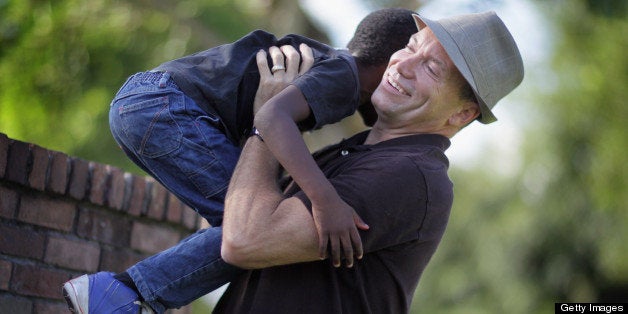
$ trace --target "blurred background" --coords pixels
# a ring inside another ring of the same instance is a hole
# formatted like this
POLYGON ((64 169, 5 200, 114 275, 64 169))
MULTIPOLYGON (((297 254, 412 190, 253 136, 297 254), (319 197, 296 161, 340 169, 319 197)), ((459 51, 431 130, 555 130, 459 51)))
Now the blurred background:
MULTIPOLYGON (((434 19, 454 14, 495 10, 514 34, 524 59, 526 74, 523 84, 496 107, 497 122, 489 125, 473 124, 455 136, 448 154, 452 163, 450 173, 455 185, 455 201, 449 226, 440 247, 423 275, 413 302, 412 313, 553 313, 554 302, 628 302, 628 159, 628 103, 628 1, 620 0, 440 0, 427 1, 393 0, 185 0, 181 1, 65 0, 0 0, 0 131, 10 137, 86 159, 118 166, 133 173, 143 174, 120 151, 110 136, 107 115, 110 100, 129 75, 152 68, 165 61, 232 41, 259 27, 278 34, 301 33, 339 47, 345 46, 360 19, 373 10, 384 7, 406 7, 434 19)), ((360 119, 354 116, 305 136, 312 150, 364 129, 360 119)), ((194 303, 195 314, 209 311, 212 297, 194 303)))

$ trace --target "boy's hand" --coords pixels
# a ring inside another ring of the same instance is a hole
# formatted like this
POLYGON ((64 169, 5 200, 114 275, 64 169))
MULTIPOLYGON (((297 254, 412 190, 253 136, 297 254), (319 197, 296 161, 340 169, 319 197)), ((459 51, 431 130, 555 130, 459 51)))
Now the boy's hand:
POLYGON ((339 267, 341 264, 341 259, 344 255, 347 267, 352 267, 354 254, 358 259, 362 259, 363 253, 362 243, 357 228, 367 230, 369 227, 348 204, 343 201, 334 191, 333 195, 325 199, 324 203, 312 203, 312 210, 315 224, 319 234, 319 255, 323 260, 327 255, 327 250, 328 242, 331 246, 331 256, 334 267, 339 267))
POLYGON ((301 44, 299 48, 300 54, 292 46, 286 45, 279 48, 274 46, 269 48, 269 52, 273 63, 273 69, 270 68, 267 60, 267 53, 261 49, 256 56, 257 65, 260 73, 260 83, 255 97, 254 106, 254 113, 256 113, 267 101, 286 87, 295 79, 309 70, 312 66, 314 62, 313 53, 310 47, 305 44, 301 44))

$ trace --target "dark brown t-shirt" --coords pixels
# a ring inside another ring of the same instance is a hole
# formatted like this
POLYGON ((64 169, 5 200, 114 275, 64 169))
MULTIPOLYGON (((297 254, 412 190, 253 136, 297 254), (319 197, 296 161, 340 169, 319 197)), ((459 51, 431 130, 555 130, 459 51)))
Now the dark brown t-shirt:
MULTIPOLYGON (((447 175, 448 161, 443 153, 450 143, 447 138, 437 135, 416 135, 399 138, 372 145, 362 145, 368 133, 364 132, 314 155, 317 162, 345 202, 352 206, 371 229, 360 233, 365 251, 363 259, 355 262, 353 268, 334 268, 328 260, 280 266, 247 272, 231 284, 215 309, 214 313, 361 313, 407 313, 421 274, 437 247, 446 227, 453 199, 453 186, 447 175)), ((286 195, 299 197, 307 207, 312 208, 309 200, 295 184, 288 181, 286 187, 286 195)))

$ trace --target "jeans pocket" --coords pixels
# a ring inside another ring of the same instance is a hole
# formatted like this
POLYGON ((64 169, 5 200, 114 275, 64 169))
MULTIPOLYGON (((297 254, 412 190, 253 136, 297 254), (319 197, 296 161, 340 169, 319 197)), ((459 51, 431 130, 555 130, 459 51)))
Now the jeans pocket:
POLYGON ((189 121, 193 121, 194 127, 186 128, 183 129, 184 134, 180 148, 174 155, 173 162, 177 162, 177 168, 181 170, 203 195, 207 198, 211 197, 224 202, 224 193, 219 193, 225 191, 230 179, 240 154, 240 148, 232 144, 225 135, 216 126, 221 120, 211 116, 200 116, 194 117, 189 121))
POLYGON ((170 110, 173 103, 179 95, 173 94, 139 94, 119 100, 121 103, 117 104, 120 124, 127 141, 127 146, 130 146, 138 155, 153 158, 168 154, 173 151, 179 148, 181 144, 182 133, 171 114, 170 110))
MULTIPOLYGON (((232 173, 228 164, 228 159, 220 149, 208 151, 207 147, 202 147, 195 143, 183 137, 181 149, 169 156, 171 162, 176 163, 176 168, 181 171, 181 175, 187 178, 205 198, 216 197, 220 192, 224 192, 228 185, 232 173)), ((224 194, 217 198, 224 203, 224 194)))

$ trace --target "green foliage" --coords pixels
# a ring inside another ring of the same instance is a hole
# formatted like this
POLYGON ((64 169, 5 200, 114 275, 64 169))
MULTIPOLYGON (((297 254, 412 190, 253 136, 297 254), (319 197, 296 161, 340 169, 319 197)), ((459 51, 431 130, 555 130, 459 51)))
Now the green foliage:
MULTIPOLYGON (((548 96, 553 106, 547 109, 550 133, 554 139, 551 152, 561 168, 547 188, 547 194, 539 201, 551 208, 561 208, 562 218, 556 222, 557 229, 565 232, 565 238, 570 241, 559 245, 565 253, 572 253, 573 260, 579 261, 569 266, 568 270, 579 276, 580 282, 576 282, 567 277, 561 278, 565 288, 554 292, 564 294, 565 299, 574 300, 579 298, 608 299, 623 293, 624 301, 628 298, 628 253, 625 248, 628 231, 625 227, 628 222, 628 187, 626 183, 628 169, 625 165, 625 154, 628 147, 628 135, 625 130, 628 112, 625 102, 628 96, 628 60, 625 56, 628 40, 625 35, 628 31, 628 8, 623 1, 586 1, 581 5, 573 5, 558 15, 559 29, 563 30, 563 37, 558 47, 554 61, 556 72, 560 74, 559 92, 548 96)), ((549 272, 541 265, 541 277, 549 272)))
POLYGON ((23 0, 0 1, 0 131, 13 138, 35 143, 50 149, 63 151, 71 155, 116 165, 128 170, 141 172, 120 152, 109 133, 108 108, 112 97, 128 76, 136 72, 148 70, 164 61, 235 39, 248 32, 268 12, 263 8, 253 11, 245 2, 219 1, 140 2, 109 0, 51 0, 47 1, 23 0))

